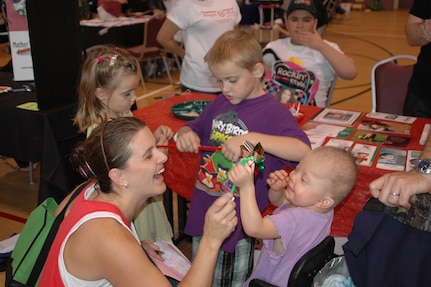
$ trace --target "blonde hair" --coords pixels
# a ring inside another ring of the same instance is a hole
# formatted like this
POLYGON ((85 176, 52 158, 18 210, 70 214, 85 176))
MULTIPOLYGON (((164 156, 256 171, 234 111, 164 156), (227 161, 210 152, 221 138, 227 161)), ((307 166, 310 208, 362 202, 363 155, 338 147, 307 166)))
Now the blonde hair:
POLYGON ((334 199, 334 207, 344 199, 351 191, 356 183, 358 175, 358 168, 354 157, 351 152, 340 148, 329 146, 322 146, 310 151, 313 155, 319 158, 319 161, 326 162, 328 167, 328 178, 330 190, 328 190, 329 195, 334 199))
POLYGON ((132 56, 124 49, 105 45, 101 45, 95 49, 90 51, 83 65, 78 89, 79 99, 79 103, 77 113, 74 119, 74 124, 78 126, 79 130, 83 133, 88 128, 95 124, 99 124, 108 120, 109 108, 96 97, 96 89, 101 88, 110 93, 118 87, 124 74, 129 75, 140 75, 141 72, 139 63, 136 58, 132 56))
POLYGON ((215 42, 203 59, 211 66, 225 62, 230 61, 239 67, 252 71, 257 63, 263 63, 263 59, 262 48, 254 36, 240 29, 233 29, 222 34, 215 42))

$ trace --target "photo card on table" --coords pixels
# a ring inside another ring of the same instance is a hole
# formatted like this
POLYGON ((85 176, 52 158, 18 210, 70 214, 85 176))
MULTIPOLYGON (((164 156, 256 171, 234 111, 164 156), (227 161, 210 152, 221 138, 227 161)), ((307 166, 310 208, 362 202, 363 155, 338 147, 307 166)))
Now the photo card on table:
POLYGON ((376 112, 372 112, 365 115, 369 118, 372 118, 381 120, 385 120, 398 122, 402 123, 411 124, 418 118, 414 117, 407 116, 392 114, 376 112))
POLYGON ((410 141, 410 138, 408 137, 387 135, 389 136, 384 140, 383 145, 399 147, 406 147, 410 141))
POLYGON ((369 131, 365 131, 359 130, 352 136, 351 140, 358 142, 360 142, 378 145, 384 145, 396 147, 406 147, 410 141, 409 137, 400 136, 396 135, 391 135, 380 133, 369 131))
POLYGON ((375 158, 376 153, 378 148, 377 147, 377 146, 359 143, 355 143, 351 151, 354 157, 357 164, 360 165, 367 166, 371 166, 375 158))
POLYGON ((331 146, 342 149, 347 151, 350 150, 350 149, 354 142, 353 141, 341 139, 332 138, 328 140, 328 142, 324 145, 327 146, 331 146))
POLYGON ((312 118, 312 121, 314 121, 322 123, 338 125, 347 126, 353 126, 356 122, 362 115, 363 113, 361 112, 335 109, 325 108, 317 114, 312 118))
POLYGON ((308 135, 322 135, 330 137, 344 138, 348 138, 352 133, 354 130, 353 128, 349 128, 342 126, 323 124, 315 122, 308 122, 301 126, 301 129, 308 135))
POLYGON ((405 169, 407 172, 412 170, 416 167, 419 160, 420 159, 421 151, 415 150, 409 150, 407 153, 407 158, 406 167, 405 169))
POLYGON ((322 135, 317 135, 307 134, 307 136, 309 139, 311 146, 312 149, 314 149, 322 145, 322 143, 326 140, 326 136, 322 135))
POLYGON ((404 171, 406 161, 406 157, 407 153, 405 150, 402 150, 390 148, 382 148, 379 155, 378 160, 376 167, 382 169, 401 171, 404 171))
POLYGON ((359 123, 358 128, 358 130, 363 130, 379 132, 391 133, 410 134, 411 126, 410 124, 395 122, 380 120, 363 120, 359 123))
POLYGON ((372 144, 376 144, 380 145, 384 143, 388 136, 387 134, 373 132, 365 131, 358 130, 352 137, 351 140, 355 141, 356 142, 362 142, 372 144))

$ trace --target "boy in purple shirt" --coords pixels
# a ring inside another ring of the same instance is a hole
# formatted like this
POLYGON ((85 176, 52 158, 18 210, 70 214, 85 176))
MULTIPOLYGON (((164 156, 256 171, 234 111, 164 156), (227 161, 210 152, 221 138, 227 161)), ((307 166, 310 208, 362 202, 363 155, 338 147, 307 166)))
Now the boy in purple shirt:
MULTIPOLYGON (((256 176, 256 185, 259 191, 256 197, 260 211, 268 205, 268 192, 265 181, 270 172, 284 168, 286 165, 294 167, 310 149, 310 144, 306 135, 299 127, 297 122, 288 109, 273 97, 263 91, 261 81, 264 74, 264 67, 261 46, 253 36, 238 29, 223 33, 216 41, 205 57, 211 71, 219 83, 222 94, 218 95, 212 103, 208 105, 200 116, 187 124, 178 131, 176 144, 179 151, 197 153, 199 145, 221 147, 221 151, 211 152, 203 152, 190 208, 185 232, 193 237, 193 254, 197 247, 203 231, 204 216, 207 209, 217 198, 230 189, 227 174, 242 154, 240 146, 247 140, 254 145, 261 143, 265 150, 265 169, 256 176)), ((241 286, 251 273, 253 265, 254 240, 245 235, 240 222, 233 234, 225 240, 220 251, 212 286, 241 286)))

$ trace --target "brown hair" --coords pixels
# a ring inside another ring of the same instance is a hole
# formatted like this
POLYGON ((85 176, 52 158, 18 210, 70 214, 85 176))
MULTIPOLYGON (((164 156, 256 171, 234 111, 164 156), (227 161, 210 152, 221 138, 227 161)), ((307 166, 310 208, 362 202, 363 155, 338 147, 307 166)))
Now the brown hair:
POLYGON ((228 61, 235 63, 239 67, 252 71, 257 63, 263 63, 263 59, 262 48, 254 36, 240 29, 233 29, 222 34, 215 42, 204 58, 204 59, 208 64, 210 66, 222 63, 228 61))
POLYGON ((77 113, 74 119, 74 124, 76 124, 81 132, 85 132, 86 129, 94 124, 99 124, 108 120, 109 111, 107 106, 96 97, 95 92, 97 88, 102 88, 110 92, 117 88, 124 74, 140 75, 141 72, 139 62, 124 49, 105 45, 101 45, 89 52, 81 70, 81 75, 78 89, 79 97, 79 104, 77 113))
POLYGON ((77 170, 84 176, 92 179, 96 181, 100 187, 101 191, 108 193, 112 191, 111 181, 108 175, 110 169, 115 168, 123 169, 127 166, 127 162, 131 155, 131 142, 134 136, 141 130, 146 127, 145 123, 138 119, 133 117, 122 117, 109 121, 98 127, 93 131, 88 139, 82 142, 78 143, 71 155, 70 159, 73 167, 77 170))

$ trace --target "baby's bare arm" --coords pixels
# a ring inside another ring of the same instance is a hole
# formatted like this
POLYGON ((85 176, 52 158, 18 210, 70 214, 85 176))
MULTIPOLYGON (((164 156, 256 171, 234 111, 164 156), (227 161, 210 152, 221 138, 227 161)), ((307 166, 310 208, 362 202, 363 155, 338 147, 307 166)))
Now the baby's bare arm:
POLYGON ((288 177, 288 173, 284 170, 277 170, 277 171, 270 173, 268 180, 267 178, 267 183, 270 187, 268 195, 269 199, 272 204, 276 206, 281 206, 284 202, 285 204, 284 190, 287 185, 288 177))
POLYGON ((244 166, 237 164, 229 173, 229 179, 240 188, 240 211, 243 227, 246 233, 250 236, 258 238, 276 238, 279 236, 276 228, 273 222, 268 218, 263 218, 256 202, 255 188, 253 180, 253 177, 255 166, 254 162, 249 162, 244 166))

